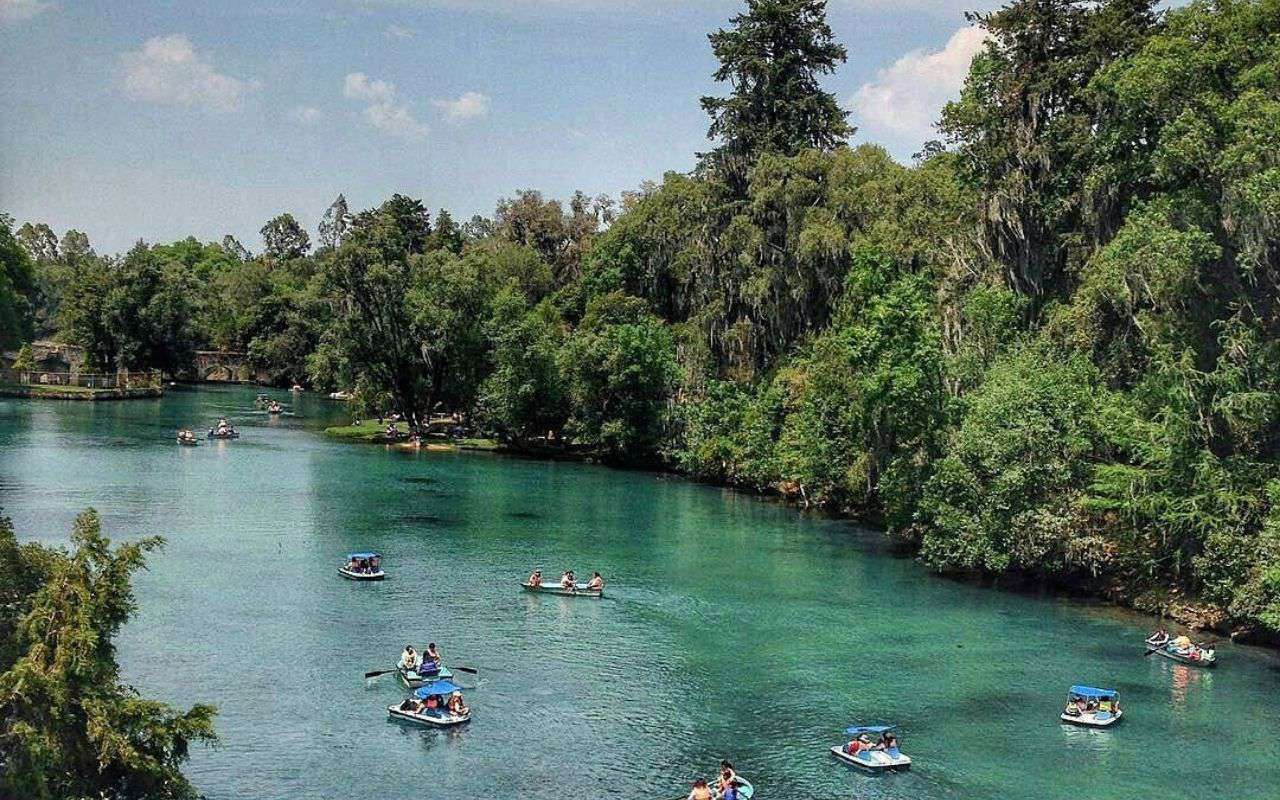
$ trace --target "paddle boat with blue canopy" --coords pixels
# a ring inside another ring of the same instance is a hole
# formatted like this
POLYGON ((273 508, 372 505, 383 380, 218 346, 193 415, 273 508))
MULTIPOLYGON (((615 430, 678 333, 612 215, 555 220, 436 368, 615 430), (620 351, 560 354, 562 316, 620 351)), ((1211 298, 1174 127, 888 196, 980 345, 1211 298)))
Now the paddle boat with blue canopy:
POLYGON ((1119 693, 1115 690, 1076 685, 1069 689, 1067 707, 1060 716, 1061 721, 1085 727, 1102 728, 1110 727, 1120 721, 1123 715, 1119 702, 1119 693))
POLYGON ((339 574, 348 579, 360 581, 379 581, 385 579, 386 575, 381 566, 381 555, 371 552, 349 554, 346 561, 338 570, 339 574))
POLYGON ((425 684, 414 691, 413 696, 398 704, 389 706, 388 711, 391 718, 425 726, 438 727, 448 727, 463 724, 471 719, 470 710, 463 705, 462 713, 456 713, 448 708, 448 701, 455 696, 461 701, 462 688, 451 681, 441 679, 425 684))
POLYGON ((897 736, 893 732, 898 727, 894 725, 872 725, 870 726, 853 726, 846 729, 845 734, 855 737, 849 743, 830 747, 831 753, 844 762, 872 772, 909 769, 913 760, 900 751, 897 736))

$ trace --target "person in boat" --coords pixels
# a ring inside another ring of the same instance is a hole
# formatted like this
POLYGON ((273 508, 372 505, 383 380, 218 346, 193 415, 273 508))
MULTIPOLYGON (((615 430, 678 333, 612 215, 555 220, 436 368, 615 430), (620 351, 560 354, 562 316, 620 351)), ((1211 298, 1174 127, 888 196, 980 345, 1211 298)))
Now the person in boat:
POLYGON ((401 656, 398 665, 401 669, 408 670, 415 670, 420 663, 418 654, 411 645, 407 645, 401 656))
POLYGON ((694 783, 692 789, 685 800, 714 800, 713 794, 710 789, 705 779, 697 779, 694 783))
POLYGON ((439 697, 435 695, 431 695, 423 702, 423 711, 434 711, 439 709, 440 705, 439 697))
POLYGON ((845 750, 850 756, 856 756, 861 752, 873 750, 870 736, 865 733, 862 733, 854 738, 846 745, 845 750))
POLYGON ((435 643, 429 643, 428 647, 421 660, 417 668, 418 674, 424 676, 434 675, 440 673, 440 657, 436 647, 435 643))
POLYGON ((462 698, 461 692, 455 691, 450 697, 447 704, 447 711, 451 714, 461 717, 469 715, 469 710, 462 698))
POLYGON ((884 733, 880 744, 881 749, 892 756, 896 757, 899 745, 897 737, 891 730, 884 733))
POLYGON ((593 572, 593 576, 588 584, 588 589, 592 591, 603 591, 604 586, 604 582, 599 572, 593 572))
POLYGON ((741 800, 741 793, 738 787, 735 783, 727 783, 721 782, 718 797, 722 800, 741 800))
POLYGON ((727 760, 722 760, 720 764, 720 785, 724 787, 737 781, 737 776, 731 763, 727 760))
POLYGON ((1080 716, 1083 712, 1081 701, 1079 697, 1071 696, 1064 712, 1065 714, 1073 717, 1080 716))
POLYGON ((422 704, 412 697, 410 698, 406 698, 399 706, 399 710, 410 713, 420 713, 422 709, 422 704))
POLYGON ((540 569, 535 569, 530 575, 527 581, 528 585, 536 588, 542 586, 542 574, 540 569))

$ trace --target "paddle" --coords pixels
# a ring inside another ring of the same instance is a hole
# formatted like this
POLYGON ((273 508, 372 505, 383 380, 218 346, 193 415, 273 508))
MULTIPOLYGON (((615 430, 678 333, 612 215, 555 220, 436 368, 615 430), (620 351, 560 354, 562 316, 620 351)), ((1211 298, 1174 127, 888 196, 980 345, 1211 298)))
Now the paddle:
POLYGON ((474 675, 478 675, 478 669, 470 667, 464 666, 451 667, 459 672, 463 672, 474 675))
POLYGON ((397 672, 399 668, 393 668, 391 669, 387 669, 370 671, 365 673, 364 676, 366 679, 390 673, 397 672))

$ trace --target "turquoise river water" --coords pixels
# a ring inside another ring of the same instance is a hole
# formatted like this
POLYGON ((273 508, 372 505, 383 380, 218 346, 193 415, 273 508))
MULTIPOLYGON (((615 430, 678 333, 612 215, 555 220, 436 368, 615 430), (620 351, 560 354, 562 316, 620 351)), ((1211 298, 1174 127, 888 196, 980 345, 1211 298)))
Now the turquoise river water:
POLYGON ((1019 798, 1280 797, 1280 663, 1272 652, 1224 644, 1216 672, 1200 671, 1141 654, 1148 620, 1082 603, 999 592, 936 578, 912 561, 889 555, 879 534, 724 491, 643 473, 468 453, 406 452, 326 440, 317 430, 343 413, 332 401, 277 393, 292 413, 275 420, 252 410, 253 388, 206 388, 170 392, 163 400, 95 404, 0 400, 0 502, 23 538, 62 544, 77 511, 95 506, 113 539, 162 532, 169 543, 136 580, 141 609, 119 642, 126 679, 145 693, 181 705, 204 700, 218 705, 219 746, 196 749, 187 772, 212 800, 287 798, 531 798, 677 798, 726 755, 756 784, 758 798, 1019 798), (448 732, 408 728, 387 719, 386 706, 405 696, 392 675, 365 682, 363 672, 391 665, 404 644, 438 642, 448 663, 479 668, 471 724, 448 732), (897 722, 914 770, 875 777, 850 770, 827 753, 849 724, 897 722), (1056 717, 1073 682, 1121 690, 1127 718, 1114 729, 1094 732, 1062 726, 1056 717), (527 595, 517 584, 535 564, 550 572, 599 569, 611 583, 604 601, 527 595), (345 552, 368 548, 383 552, 390 579, 380 584, 347 583, 334 571, 345 552), (180 424, 202 429, 224 414, 241 426, 243 439, 184 449, 172 441, 180 424))

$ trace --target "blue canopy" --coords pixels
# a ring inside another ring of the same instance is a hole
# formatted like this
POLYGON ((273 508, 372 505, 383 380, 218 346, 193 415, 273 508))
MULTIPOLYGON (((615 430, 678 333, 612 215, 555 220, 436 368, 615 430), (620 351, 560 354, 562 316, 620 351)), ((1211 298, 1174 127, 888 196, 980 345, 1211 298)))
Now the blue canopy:
POLYGON ((361 553, 353 553, 348 556, 349 559, 360 559, 381 558, 380 554, 371 552, 365 552, 361 553))
POLYGON ((1069 694, 1085 698, 1095 698, 1097 699, 1110 698, 1118 696, 1118 692, 1114 690, 1093 688, 1086 686, 1076 685, 1071 687, 1069 694))
POLYGON ((896 729, 896 725, 879 725, 875 726, 855 726, 847 728, 845 734, 856 735, 866 733, 870 733, 881 734, 888 731, 896 729))
POLYGON ((438 680, 418 688, 414 693, 417 698, 421 699, 425 699, 431 696, 439 696, 451 694, 455 691, 462 691, 462 687, 455 684, 448 680, 438 680))

